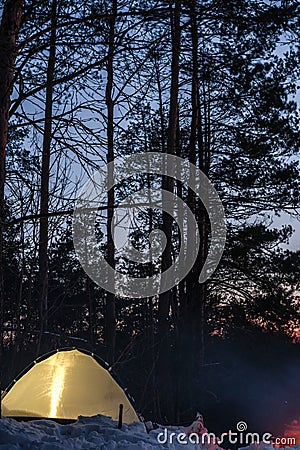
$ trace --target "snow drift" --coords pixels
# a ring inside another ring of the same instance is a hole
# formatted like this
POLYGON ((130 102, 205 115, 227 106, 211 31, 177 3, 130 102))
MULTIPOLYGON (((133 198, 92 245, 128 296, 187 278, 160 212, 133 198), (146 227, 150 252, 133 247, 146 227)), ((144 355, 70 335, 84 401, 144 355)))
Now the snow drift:
MULTIPOLYGON (((79 417, 78 421, 74 423, 66 425, 62 425, 50 420, 36 420, 28 422, 21 422, 8 418, 4 418, 0 420, 0 450, 87 450, 91 449, 104 450, 160 450, 164 449, 175 450, 183 449, 190 450, 199 450, 199 445, 188 443, 184 445, 179 443, 173 437, 173 443, 160 444, 158 440, 158 435, 163 430, 157 429, 152 431, 148 434, 143 423, 134 423, 130 425, 124 425, 120 431, 117 427, 117 423, 111 419, 101 415, 91 417, 79 417)), ((184 432, 184 427, 169 427, 168 434, 175 433, 175 436, 184 432)), ((255 450, 259 447, 260 450, 273 450, 272 446, 256 446, 248 447, 248 450, 255 450)), ((204 450, 214 450, 210 447, 204 450)), ((296 446, 297 450, 300 450, 300 446, 296 446)))

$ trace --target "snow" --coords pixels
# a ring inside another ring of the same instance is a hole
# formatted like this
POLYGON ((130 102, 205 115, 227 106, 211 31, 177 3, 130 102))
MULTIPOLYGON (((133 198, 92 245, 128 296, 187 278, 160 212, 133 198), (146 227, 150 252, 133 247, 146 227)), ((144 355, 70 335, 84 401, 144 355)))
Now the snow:
MULTIPOLYGON (((4 418, 0 420, 0 450, 17 450, 21 449, 40 450, 84 450, 92 449, 119 450, 140 450, 177 449, 182 448, 182 444, 174 443, 173 445, 167 444, 163 445, 158 443, 157 436, 162 430, 153 430, 148 434, 143 423, 136 423, 129 425, 124 425, 120 431, 117 427, 117 423, 105 416, 98 415, 93 417, 79 417, 78 421, 74 423, 66 425, 61 425, 53 421, 44 419, 27 422, 21 422, 8 418, 4 418)), ((199 447, 192 445, 183 445, 188 450, 199 450, 199 447)), ((178 429, 177 431, 182 433, 183 429, 178 429)))
MULTIPOLYGON (((161 450, 163 449, 174 450, 184 449, 189 450, 199 450, 199 445, 188 442, 184 444, 180 444, 177 439, 180 434, 184 433, 184 427, 168 427, 168 442, 164 443, 159 443, 158 434, 162 433, 162 429, 151 430, 148 434, 143 423, 136 423, 129 425, 124 425, 120 431, 117 427, 117 423, 105 416, 99 415, 92 417, 79 417, 78 421, 74 423, 66 425, 61 425, 53 421, 44 419, 25 422, 18 421, 8 418, 2 418, 0 421, 0 450, 86 450, 90 449, 105 450, 161 450), (170 439, 171 433, 173 433, 172 439, 170 439)), ((242 450, 275 450, 272 446, 250 446, 242 450)), ((300 450, 299 445, 294 448, 300 450)), ((162 435, 161 436, 161 442, 163 442, 162 435)), ((205 450, 212 450, 211 446, 210 448, 205 450)))

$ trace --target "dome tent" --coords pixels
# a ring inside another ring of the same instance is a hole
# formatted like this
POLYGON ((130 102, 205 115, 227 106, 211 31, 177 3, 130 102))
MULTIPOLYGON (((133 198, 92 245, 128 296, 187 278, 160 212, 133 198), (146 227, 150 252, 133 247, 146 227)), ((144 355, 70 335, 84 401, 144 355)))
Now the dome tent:
POLYGON ((8 417, 37 418, 76 420, 79 415, 88 416, 99 414, 109 416, 118 421, 120 405, 123 405, 123 422, 128 424, 140 420, 124 391, 115 380, 108 370, 108 366, 104 367, 102 361, 84 350, 70 349, 62 349, 38 359, 15 380, 7 390, 2 400, 2 415, 8 417))

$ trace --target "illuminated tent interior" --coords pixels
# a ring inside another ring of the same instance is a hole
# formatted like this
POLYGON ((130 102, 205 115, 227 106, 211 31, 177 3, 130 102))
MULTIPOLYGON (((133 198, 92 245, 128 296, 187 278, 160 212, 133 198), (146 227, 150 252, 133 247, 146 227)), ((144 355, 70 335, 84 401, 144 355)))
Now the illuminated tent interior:
POLYGON ((7 417, 42 418, 76 420, 79 415, 88 416, 99 414, 111 417, 115 420, 119 418, 120 405, 123 405, 123 423, 130 423, 140 421, 134 409, 124 391, 114 379, 107 369, 103 367, 92 355, 76 349, 60 350, 48 357, 39 359, 18 379, 8 389, 2 400, 2 415, 7 417))

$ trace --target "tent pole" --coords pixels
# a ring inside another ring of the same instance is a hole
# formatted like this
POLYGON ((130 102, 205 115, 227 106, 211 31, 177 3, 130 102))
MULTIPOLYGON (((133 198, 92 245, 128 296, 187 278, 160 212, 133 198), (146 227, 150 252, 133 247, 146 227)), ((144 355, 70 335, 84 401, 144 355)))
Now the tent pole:
POLYGON ((123 404, 120 404, 119 407, 119 414, 118 429, 122 429, 123 417, 123 404))

